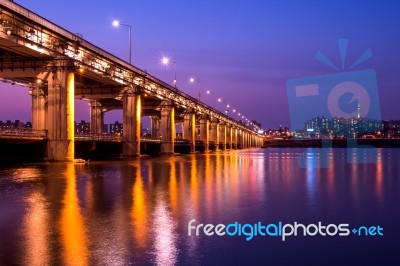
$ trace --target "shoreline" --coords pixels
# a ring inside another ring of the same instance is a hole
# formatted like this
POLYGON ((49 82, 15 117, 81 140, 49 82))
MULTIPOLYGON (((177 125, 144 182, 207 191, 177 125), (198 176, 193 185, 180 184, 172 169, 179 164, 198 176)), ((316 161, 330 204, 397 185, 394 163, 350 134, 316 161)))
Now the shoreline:
POLYGON ((367 147, 376 148, 400 148, 400 139, 284 139, 280 140, 268 140, 263 142, 262 148, 282 147, 285 148, 323 148, 369 148, 367 147))

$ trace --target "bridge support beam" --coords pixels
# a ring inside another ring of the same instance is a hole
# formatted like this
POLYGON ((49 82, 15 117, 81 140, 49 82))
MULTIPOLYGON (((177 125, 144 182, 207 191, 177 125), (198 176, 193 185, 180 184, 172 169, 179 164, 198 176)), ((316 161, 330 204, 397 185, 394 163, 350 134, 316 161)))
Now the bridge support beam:
POLYGON ((159 117, 155 116, 151 116, 151 138, 154 139, 159 139, 160 137, 160 122, 159 117))
POLYGON ((183 130, 183 139, 185 139, 189 140, 190 144, 190 152, 194 152, 195 150, 195 133, 196 129, 195 120, 195 114, 193 113, 189 113, 184 115, 183 130))
POLYGON ((227 141, 229 148, 229 149, 233 149, 233 136, 232 127, 233 126, 229 125, 227 127, 227 141))
POLYGON ((242 130, 241 141, 242 145, 242 149, 248 148, 247 147, 246 138, 246 134, 247 134, 245 130, 242 130))
POLYGON ((200 140, 204 141, 205 148, 205 152, 209 151, 209 143, 210 135, 209 130, 210 122, 208 118, 204 118, 200 119, 200 140))
POLYGON ((211 121, 210 132, 210 141, 213 141, 215 144, 215 149, 216 151, 219 150, 219 121, 217 120, 213 120, 211 121))
POLYGON ((57 69, 52 72, 47 79, 48 83, 48 102, 46 123, 47 123, 48 148, 47 158, 52 161, 74 161, 74 73, 68 68, 57 69))
POLYGON ((141 115, 141 96, 139 91, 135 91, 131 88, 123 95, 123 156, 128 157, 136 157, 140 156, 140 149, 141 115))
POLYGON ((227 127, 225 123, 223 124, 222 124, 220 128, 221 128, 221 138, 222 146, 222 150, 226 150, 227 144, 227 127))
POLYGON ((38 130, 44 130, 46 129, 46 125, 47 105, 46 96, 43 90, 39 84, 37 84, 36 88, 32 89, 30 93, 32 97, 32 128, 38 130))
POLYGON ((104 133, 103 132, 104 124, 104 112, 103 112, 101 104, 96 100, 91 100, 90 103, 90 129, 91 133, 100 134, 104 133))
POLYGON ((238 129, 234 127, 232 127, 232 148, 237 149, 238 149, 238 143, 237 139, 238 139, 237 137, 238 129))
POLYGON ((173 105, 171 101, 165 101, 161 109, 161 137, 162 135, 161 142, 161 154, 174 154, 174 150, 175 132, 175 110, 173 105))

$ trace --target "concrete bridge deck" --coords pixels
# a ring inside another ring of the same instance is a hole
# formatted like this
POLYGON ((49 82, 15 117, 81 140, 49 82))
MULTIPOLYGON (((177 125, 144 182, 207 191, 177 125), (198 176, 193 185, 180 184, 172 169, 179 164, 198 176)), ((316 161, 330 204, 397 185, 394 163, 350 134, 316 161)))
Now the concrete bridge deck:
POLYGON ((88 102, 90 110, 91 133, 101 135, 103 132, 103 119, 106 112, 116 109, 122 109, 124 126, 122 138, 124 156, 139 156, 141 146, 141 116, 151 116, 152 132, 152 139, 161 139, 161 153, 173 154, 176 136, 175 131, 176 122, 183 124, 183 138, 189 140, 191 151, 195 150, 197 137, 203 141, 207 151, 210 143, 222 143, 222 147, 233 146, 246 148, 262 145, 262 137, 257 132, 257 128, 242 123, 220 112, 185 93, 90 43, 77 34, 73 34, 38 15, 11 1, 0 0, 0 81, 12 83, 28 87, 32 100, 32 125, 34 130, 45 130, 47 134, 47 145, 49 160, 62 161, 74 159, 75 136, 74 125, 74 99, 82 99, 88 102))

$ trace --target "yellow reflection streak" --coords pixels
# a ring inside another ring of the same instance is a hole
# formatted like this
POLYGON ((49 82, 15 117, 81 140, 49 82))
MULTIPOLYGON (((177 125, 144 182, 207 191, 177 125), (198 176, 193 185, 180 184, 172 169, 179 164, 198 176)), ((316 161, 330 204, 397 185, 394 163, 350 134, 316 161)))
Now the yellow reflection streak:
POLYGON ((176 215, 178 211, 178 193, 177 182, 176 171, 175 158, 173 157, 169 158, 170 168, 169 189, 169 194, 172 211, 174 215, 176 215))
POLYGON ((147 226, 148 221, 147 217, 148 217, 146 201, 146 195, 144 190, 144 186, 141 175, 139 166, 136 169, 136 174, 135 180, 132 191, 133 204, 132 206, 131 215, 133 231, 134 238, 136 243, 139 248, 145 248, 147 244, 148 229, 147 226))
POLYGON ((45 197, 39 192, 35 191, 27 198, 29 210, 24 218, 23 225, 24 223, 24 230, 26 241, 26 250, 24 258, 25 260, 25 265, 50 265, 49 257, 50 259, 49 232, 49 215, 45 197))
POLYGON ((383 160, 380 158, 378 158, 376 164, 376 187, 375 185, 376 191, 376 195, 379 202, 382 202, 383 190, 383 160))
POLYGON ((66 175, 66 189, 63 201, 63 207, 61 211, 60 226, 63 251, 64 265, 88 265, 88 257, 89 253, 88 248, 88 243, 84 221, 80 211, 79 200, 77 192, 76 179, 74 164, 67 164, 66 175))
POLYGON ((197 170, 197 166, 196 162, 195 155, 192 154, 190 160, 190 182, 191 196, 193 204, 193 211, 194 209, 196 213, 197 212, 199 207, 199 192, 198 183, 197 170))

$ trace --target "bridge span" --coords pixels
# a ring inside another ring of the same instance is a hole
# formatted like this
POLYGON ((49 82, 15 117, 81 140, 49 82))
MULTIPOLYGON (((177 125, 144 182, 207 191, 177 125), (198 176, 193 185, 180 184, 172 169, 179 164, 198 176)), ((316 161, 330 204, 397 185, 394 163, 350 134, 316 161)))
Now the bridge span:
POLYGON ((0 81, 27 86, 32 99, 32 124, 34 131, 46 130, 48 160, 57 161, 70 161, 74 159, 74 99, 88 100, 90 107, 90 115, 91 133, 102 135, 104 112, 116 109, 122 109, 124 126, 121 140, 123 144, 123 156, 132 157, 140 155, 141 116, 151 116, 152 138, 161 140, 161 154, 173 154, 176 140, 175 123, 183 123, 182 136, 190 143, 191 151, 195 150, 196 140, 204 143, 206 152, 212 142, 222 149, 227 147, 244 148, 262 146, 262 136, 252 129, 138 68, 126 62, 90 43, 77 34, 73 34, 12 1, 0 0, 0 81))

